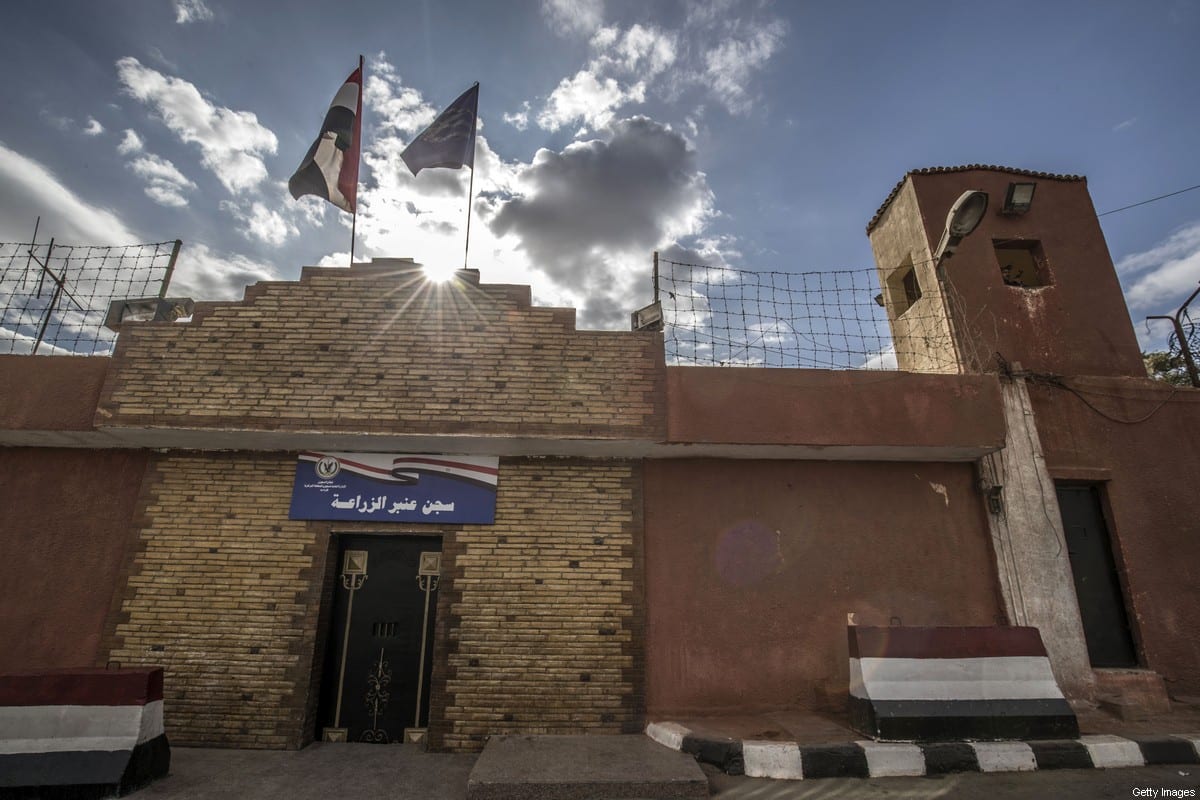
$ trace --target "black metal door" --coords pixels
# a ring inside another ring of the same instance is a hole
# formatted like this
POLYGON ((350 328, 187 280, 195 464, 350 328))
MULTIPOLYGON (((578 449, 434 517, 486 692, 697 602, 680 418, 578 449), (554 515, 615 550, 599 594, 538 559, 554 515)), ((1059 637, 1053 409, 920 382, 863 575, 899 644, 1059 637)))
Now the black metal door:
POLYGON ((1125 605, 1097 488, 1089 485, 1057 485, 1057 492, 1080 611, 1090 660, 1093 667, 1136 667, 1137 659, 1125 605))
POLYGON ((406 731, 427 727, 435 613, 441 544, 440 537, 341 535, 339 541, 333 608, 323 679, 319 735, 327 741, 401 742, 406 731))

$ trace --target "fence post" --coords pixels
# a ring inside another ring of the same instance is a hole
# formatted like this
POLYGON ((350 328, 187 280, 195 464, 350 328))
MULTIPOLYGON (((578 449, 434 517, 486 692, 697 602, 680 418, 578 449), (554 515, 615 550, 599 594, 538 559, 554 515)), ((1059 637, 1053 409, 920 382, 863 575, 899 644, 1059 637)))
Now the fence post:
MULTIPOLYGON (((36 355, 45 335, 51 315, 63 289, 63 284, 56 279, 56 285, 38 333, 31 355, 36 355)), ((52 237, 48 245, 47 253, 41 276, 44 281, 45 272, 50 272, 51 276, 55 277, 50 269, 51 256, 55 241, 52 237)), ((65 261, 63 278, 65 279, 65 261)), ((30 251, 32 258, 32 245, 30 251)))
POLYGON ((653 302, 659 302, 659 252, 654 250, 653 255, 653 302))
POLYGON ((180 239, 175 239, 171 255, 166 270, 159 295, 160 300, 165 298, 168 290, 169 284, 173 274, 177 259, 182 243, 180 239))
POLYGON ((1200 375, 1179 317, 1186 312, 1190 304, 1200 293, 1199 287, 1184 302, 1173 316, 1156 315, 1147 317, 1146 319, 1162 319, 1169 320, 1173 325, 1176 337, 1188 372, 1191 385, 1195 388, 1200 388, 1200 375))

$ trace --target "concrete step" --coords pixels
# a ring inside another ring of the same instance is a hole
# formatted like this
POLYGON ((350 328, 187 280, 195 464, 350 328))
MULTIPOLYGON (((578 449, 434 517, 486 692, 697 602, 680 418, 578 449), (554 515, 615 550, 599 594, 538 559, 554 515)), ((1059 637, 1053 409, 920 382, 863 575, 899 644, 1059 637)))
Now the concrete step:
POLYGON ((467 800, 581 800, 585 798, 704 798, 709 796, 708 781, 693 757, 662 747, 642 734, 632 735, 532 736, 528 735, 492 736, 488 742, 469 776, 467 800))

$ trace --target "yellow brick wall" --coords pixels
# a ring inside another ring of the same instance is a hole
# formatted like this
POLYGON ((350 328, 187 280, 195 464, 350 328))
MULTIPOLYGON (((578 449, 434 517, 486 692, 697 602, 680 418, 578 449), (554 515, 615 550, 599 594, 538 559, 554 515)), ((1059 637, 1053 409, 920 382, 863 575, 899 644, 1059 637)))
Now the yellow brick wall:
POLYGON ((488 734, 509 733, 563 734, 637 732, 643 724, 642 513, 640 463, 536 460, 510 462, 503 460, 495 526, 465 526, 447 546, 453 567, 439 609, 438 629, 445 652, 444 683, 435 670, 433 704, 445 704, 444 721, 430 725, 433 746, 456 750, 479 750, 488 734))
POLYGON ((178 454, 157 457, 142 493, 139 540, 114 607, 100 662, 164 665, 167 732, 176 744, 279 748, 299 747, 312 735, 318 640, 323 580, 331 532, 442 533, 444 554, 431 689, 431 743, 439 749, 478 750, 487 734, 507 732, 555 733, 639 730, 644 706, 641 533, 641 468, 638 462, 543 459, 502 459, 495 525, 426 526, 290 521, 287 516, 295 465, 295 454, 178 454))
POLYGON ((166 730, 173 743, 272 748, 299 747, 315 631, 316 572, 325 553, 318 532, 306 522, 286 519, 296 459, 283 455, 179 455, 159 457, 151 468, 143 492, 139 539, 113 621, 107 658, 128 666, 155 664, 164 666, 166 730))
POLYGON ((199 303, 192 322, 185 324, 130 324, 121 333, 97 411, 96 425, 291 430, 661 439, 663 353, 660 333, 575 331, 574 310, 531 307, 528 287, 463 283, 437 288, 398 266, 358 265, 352 269, 305 269, 299 282, 260 283, 246 289, 246 299, 236 303, 199 303))

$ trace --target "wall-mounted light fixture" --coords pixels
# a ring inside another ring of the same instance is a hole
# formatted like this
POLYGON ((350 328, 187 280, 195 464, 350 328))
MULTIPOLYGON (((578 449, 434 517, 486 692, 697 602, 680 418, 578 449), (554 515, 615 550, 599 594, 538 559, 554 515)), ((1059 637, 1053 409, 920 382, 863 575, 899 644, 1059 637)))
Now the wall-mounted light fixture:
POLYGON ((661 302, 656 302, 631 313, 631 331, 658 331, 663 329, 663 314, 661 302))
POLYGON ((1037 184, 1032 182, 1014 182, 1009 184, 1001 213, 1007 215, 1018 215, 1026 213, 1030 209, 1037 184))
POLYGON ((951 207, 947 216, 945 228, 934 255, 935 261, 940 263, 943 259, 951 257, 962 239, 975 230, 986 212, 988 205, 988 194, 980 190, 967 190, 961 194, 951 207))
POLYGON ((147 298, 116 300, 111 302, 103 325, 111 330, 118 331, 124 322, 165 321, 171 322, 192 315, 194 308, 194 301, 190 298, 168 298, 151 297, 147 298))
POLYGON ((1002 514, 1004 510, 1003 501, 1003 487, 999 485, 993 485, 986 488, 985 495, 989 512, 994 515, 998 515, 1002 514))

